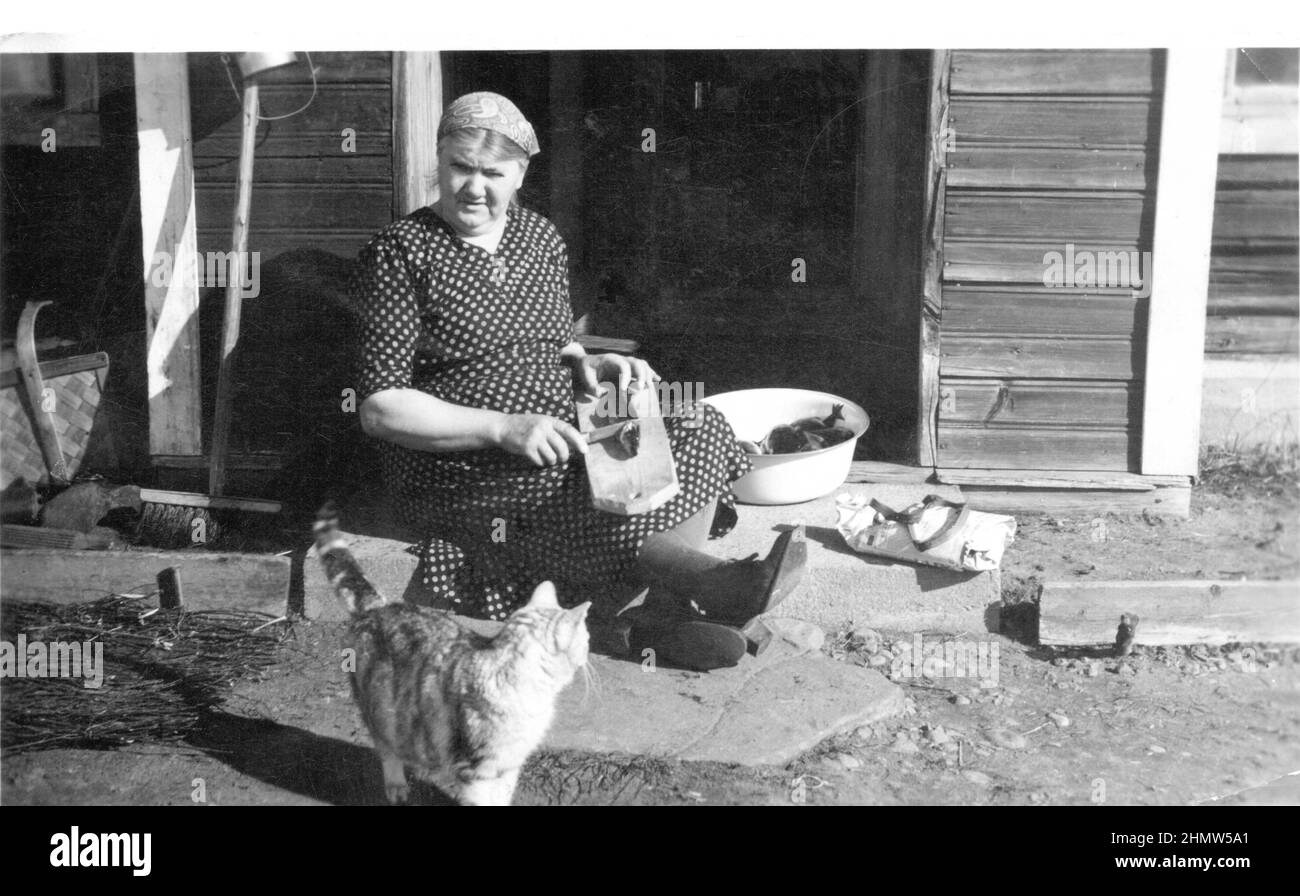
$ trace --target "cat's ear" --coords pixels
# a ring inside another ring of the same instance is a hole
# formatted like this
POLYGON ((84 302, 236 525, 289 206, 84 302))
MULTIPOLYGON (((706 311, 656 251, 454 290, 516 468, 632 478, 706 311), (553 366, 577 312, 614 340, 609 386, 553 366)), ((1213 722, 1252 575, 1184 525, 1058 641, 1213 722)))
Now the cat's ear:
POLYGON ((591 605, 591 601, 587 601, 570 609, 567 612, 573 616, 580 620, 585 620, 591 605))
POLYGON ((552 582, 544 581, 536 587, 528 602, 528 607, 543 609, 560 609, 555 588, 552 582))

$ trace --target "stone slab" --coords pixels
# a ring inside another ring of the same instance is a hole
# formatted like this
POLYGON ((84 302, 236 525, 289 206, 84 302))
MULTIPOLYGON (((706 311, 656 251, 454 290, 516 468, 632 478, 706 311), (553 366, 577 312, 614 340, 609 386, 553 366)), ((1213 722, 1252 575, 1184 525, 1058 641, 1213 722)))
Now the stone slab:
MULTIPOLYGON (((556 718, 545 745, 551 748, 657 756, 667 758, 752 765, 785 764, 828 737, 902 713, 906 701, 902 691, 874 670, 835 661, 808 646, 806 629, 790 628, 791 637, 777 637, 761 658, 746 656, 737 667, 700 673, 655 666, 650 660, 634 661, 592 655, 590 684, 577 679, 561 696, 556 718)), ((787 631, 777 624, 778 636, 787 631)))

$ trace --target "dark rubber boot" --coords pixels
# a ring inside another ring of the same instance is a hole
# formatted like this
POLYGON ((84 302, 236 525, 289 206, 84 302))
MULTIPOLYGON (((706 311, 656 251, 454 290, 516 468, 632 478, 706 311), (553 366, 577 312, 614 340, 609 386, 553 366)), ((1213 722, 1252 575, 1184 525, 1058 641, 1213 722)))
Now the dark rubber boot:
POLYGON ((758 560, 757 555, 741 560, 724 560, 692 549, 671 532, 656 534, 645 542, 638 557, 638 567, 646 581, 669 591, 691 604, 709 620, 745 628, 754 618, 770 611, 797 589, 802 579, 807 559, 806 532, 800 525, 778 536, 766 559, 758 560))
POLYGON ((737 665, 750 647, 746 637, 738 628, 697 618, 681 617, 665 619, 642 618, 633 624, 629 634, 630 659, 704 672, 737 665))

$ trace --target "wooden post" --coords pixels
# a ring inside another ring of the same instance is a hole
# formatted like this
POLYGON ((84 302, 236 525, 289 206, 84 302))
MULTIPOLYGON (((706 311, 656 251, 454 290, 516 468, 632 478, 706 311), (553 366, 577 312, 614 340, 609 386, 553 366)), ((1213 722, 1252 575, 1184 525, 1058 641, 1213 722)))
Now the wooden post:
POLYGON ((1141 465, 1142 474, 1197 475, 1203 355, 1219 131, 1225 73, 1220 49, 1175 48, 1167 50, 1159 155, 1152 260, 1145 273, 1151 288, 1145 370, 1141 465))
POLYGON ((134 55, 141 218, 144 263, 149 414, 149 448, 151 456, 166 455, 198 456, 202 454, 198 316, 199 292, 190 113, 186 55, 182 53, 143 53, 134 55))
POLYGON ((224 495, 228 446, 233 422, 233 400, 235 392, 235 361, 240 334, 243 292, 249 271, 248 251, 252 189, 254 177, 254 161, 259 112, 259 88, 255 77, 249 76, 243 86, 241 129, 241 145, 237 183, 237 197, 232 220, 232 240, 235 259, 230 271, 225 293, 225 302, 214 411, 208 491, 211 496, 224 495))
POLYGON ((948 116, 951 51, 935 50, 932 58, 930 98, 927 132, 925 202, 926 219, 923 231, 919 382, 919 408, 917 424, 917 461, 920 466, 935 467, 939 463, 937 423, 940 385, 940 322, 942 310, 943 242, 946 184, 946 156, 948 149, 948 116))
POLYGON ((393 180, 395 217, 401 217, 429 204, 434 200, 437 171, 436 133, 443 106, 441 64, 440 54, 436 52, 395 52, 393 58, 393 180))

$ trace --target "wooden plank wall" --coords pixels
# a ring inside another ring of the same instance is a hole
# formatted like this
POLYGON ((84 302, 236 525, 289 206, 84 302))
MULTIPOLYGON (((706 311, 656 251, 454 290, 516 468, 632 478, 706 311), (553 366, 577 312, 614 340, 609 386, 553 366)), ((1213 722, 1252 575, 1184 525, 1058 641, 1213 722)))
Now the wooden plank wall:
MULTIPOLYGON (((245 300, 236 362, 232 469, 259 470, 269 463, 321 470, 337 456, 343 464, 355 436, 355 416, 340 409, 344 389, 355 386, 355 338, 346 286, 360 248, 394 218, 392 53, 299 53, 298 62, 258 77, 262 118, 258 127, 250 217, 249 251, 260 253, 258 295, 245 300), (312 95, 311 60, 318 88, 308 107, 294 114, 312 95)), ((202 253, 229 252, 239 150, 239 99, 218 54, 189 54, 198 244, 202 253)), ((211 419, 224 295, 206 276, 200 304, 204 419, 211 419)), ((232 483, 231 492, 298 499, 291 477, 269 485, 250 472, 244 486, 232 483)), ((170 486, 193 491, 195 484, 178 477, 170 486)))
POLYGON ((1051 252, 1138 253, 1150 250, 1162 56, 1158 50, 1022 51, 953 51, 951 58, 944 217, 938 464, 944 468, 1136 471, 1140 447, 1142 358, 1146 304, 1142 289, 1045 285, 1046 255, 1051 252))
MULTIPOLYGON (((350 260, 373 234, 393 219, 391 53, 313 53, 309 55, 316 68, 317 94, 307 109, 287 119, 260 122, 251 213, 250 251, 260 251, 263 264, 283 252, 295 249, 321 250, 350 260), (355 130, 355 151, 344 151, 344 128, 355 130)), ((199 251, 228 251, 239 145, 239 119, 236 95, 218 60, 210 54, 191 54, 197 58, 192 103, 196 125, 194 154, 199 251)), ((299 108, 311 95, 312 81, 304 53, 296 64, 260 76, 262 117, 281 115, 299 108)))
POLYGON ((1296 355, 1300 350, 1300 241, 1297 230, 1298 200, 1297 155, 1221 155, 1219 159, 1205 351, 1214 358, 1238 355, 1296 355))

